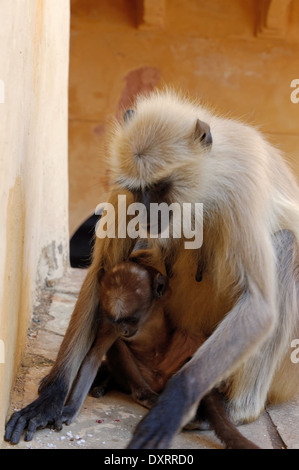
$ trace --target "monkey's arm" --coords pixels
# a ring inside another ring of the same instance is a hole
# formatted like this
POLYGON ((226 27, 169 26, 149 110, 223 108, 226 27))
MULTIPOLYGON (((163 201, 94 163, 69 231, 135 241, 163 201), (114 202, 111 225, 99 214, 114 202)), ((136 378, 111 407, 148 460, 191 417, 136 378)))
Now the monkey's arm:
POLYGON ((161 449, 169 447, 173 437, 195 414, 199 403, 203 396, 221 380, 228 376, 246 355, 255 350, 257 345, 270 333, 274 320, 274 313, 257 286, 251 282, 233 309, 227 315, 214 332, 200 348, 189 362, 169 381, 163 393, 158 399, 157 403, 137 427, 129 447, 133 449, 140 448, 156 448, 161 449))
POLYGON ((97 281, 90 271, 87 275, 83 285, 78 299, 67 331, 62 343, 55 363, 50 373, 42 381, 39 388, 39 394, 38 398, 24 408, 13 414, 7 424, 4 439, 14 444, 18 443, 25 428, 27 428, 25 439, 27 441, 31 440, 37 428, 41 428, 45 427, 49 424, 54 425, 55 429, 60 430, 62 426, 61 417, 61 413, 66 397, 71 386, 74 377, 85 355, 90 348, 95 337, 97 325, 96 315, 98 304, 95 293, 97 292, 97 281))
POLYGON ((85 358, 76 377, 69 397, 62 413, 62 423, 70 424, 75 419, 86 397, 95 378, 104 356, 112 345, 118 338, 118 334, 111 324, 105 322, 100 325, 97 337, 95 343, 85 358))
POLYGON ((97 274, 103 266, 108 269, 127 258, 135 241, 128 238, 117 238, 118 223, 118 194, 126 194, 128 205, 132 200, 132 194, 123 190, 119 192, 117 189, 112 191, 108 202, 114 206, 115 212, 116 238, 96 238, 92 264, 83 283, 77 302, 66 333, 58 353, 57 358, 49 375, 43 379, 39 390, 40 396, 33 402, 18 412, 14 413, 6 425, 5 439, 15 444, 18 443, 25 428, 28 428, 25 440, 31 440, 37 428, 53 424, 57 429, 61 429, 61 413, 65 400, 83 360, 90 348, 95 338, 98 325, 98 311, 99 303, 97 274))

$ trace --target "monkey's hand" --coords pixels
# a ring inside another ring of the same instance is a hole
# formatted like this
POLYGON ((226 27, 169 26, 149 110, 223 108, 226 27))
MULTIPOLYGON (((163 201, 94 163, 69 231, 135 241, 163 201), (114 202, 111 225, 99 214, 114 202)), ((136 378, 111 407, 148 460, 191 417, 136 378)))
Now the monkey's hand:
POLYGON ((136 428, 132 439, 128 447, 130 449, 138 449, 142 448, 149 449, 164 449, 169 447, 174 436, 178 432, 182 426, 183 417, 186 410, 184 408, 185 390, 181 387, 181 383, 174 376, 168 384, 165 390, 159 397, 156 404, 141 421, 136 428))
POLYGON ((60 394, 55 391, 47 389, 33 402, 21 410, 13 413, 6 426, 6 430, 4 439, 16 445, 19 442, 23 432, 26 428, 25 442, 32 440, 34 434, 37 429, 46 427, 48 425, 52 425, 54 429, 61 430, 62 426, 61 413, 64 400, 60 394))

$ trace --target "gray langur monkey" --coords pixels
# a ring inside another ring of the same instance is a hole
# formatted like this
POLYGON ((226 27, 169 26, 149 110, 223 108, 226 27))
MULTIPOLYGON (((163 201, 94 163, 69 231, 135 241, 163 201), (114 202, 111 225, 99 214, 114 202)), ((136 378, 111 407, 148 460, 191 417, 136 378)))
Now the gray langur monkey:
MULTIPOLYGON (((63 406, 82 362, 93 344, 100 322, 97 314, 99 305, 97 274, 101 268, 108 270, 129 256, 135 241, 129 237, 117 238, 118 195, 126 195, 127 207, 131 202, 140 201, 148 208, 152 202, 172 204, 203 203, 203 244, 198 250, 185 249, 184 238, 149 238, 150 247, 158 248, 171 276, 170 285, 172 292, 166 308, 171 314, 171 321, 178 328, 192 333, 197 332, 208 338, 193 356, 168 383, 155 405, 137 427, 129 448, 167 448, 175 434, 194 416, 203 397, 216 386, 220 386, 227 399, 230 418, 236 423, 247 422, 257 418, 267 404, 288 400, 298 391, 299 370, 290 360, 290 341, 299 335, 298 308, 298 266, 299 206, 298 187, 279 151, 268 143, 256 129, 235 120, 219 117, 200 105, 169 91, 157 92, 138 98, 130 114, 123 123, 116 123, 111 133, 109 153, 113 184, 108 202, 116 208, 116 238, 96 239, 92 264, 84 282, 69 326, 52 370, 42 383, 39 397, 21 411, 13 414, 6 427, 6 440, 16 443, 25 428, 30 439, 38 427, 52 422, 60 429, 63 406), (173 403, 173 395, 179 398, 173 403)), ((174 217, 169 226, 175 234, 181 230, 181 224, 174 217)), ((199 223, 194 213, 194 224, 199 223)))

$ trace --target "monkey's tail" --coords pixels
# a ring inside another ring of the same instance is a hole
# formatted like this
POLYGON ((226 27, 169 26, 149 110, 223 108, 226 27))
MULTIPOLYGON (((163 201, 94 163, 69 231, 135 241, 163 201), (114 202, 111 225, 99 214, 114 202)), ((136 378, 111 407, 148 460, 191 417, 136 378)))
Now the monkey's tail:
POLYGON ((205 418, 210 424, 216 435, 221 441, 227 449, 261 449, 259 447, 249 440, 244 437, 238 430, 236 426, 232 423, 228 417, 224 402, 223 397, 219 391, 213 388, 203 399, 200 406, 205 418))

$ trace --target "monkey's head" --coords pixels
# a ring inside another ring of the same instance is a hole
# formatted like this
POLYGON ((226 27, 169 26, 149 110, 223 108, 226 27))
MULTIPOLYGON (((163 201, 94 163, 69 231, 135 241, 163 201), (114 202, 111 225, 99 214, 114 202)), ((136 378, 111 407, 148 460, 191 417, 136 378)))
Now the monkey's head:
POLYGON ((128 261, 119 264, 107 272, 99 271, 99 293, 101 301, 102 314, 118 331, 119 335, 124 339, 129 340, 135 338, 141 328, 149 319, 153 310, 164 295, 168 288, 168 278, 163 275, 154 268, 140 265, 136 262, 128 261))
POLYGON ((127 110, 122 124, 117 124, 110 145, 110 156, 114 181, 121 186, 133 192, 138 200, 145 203, 152 202, 182 203, 192 201, 192 190, 197 191, 203 176, 203 168, 204 162, 212 148, 212 136, 209 124, 211 117, 210 113, 206 110, 169 91, 164 92, 154 92, 148 96, 142 96, 138 98, 133 109, 127 110))

